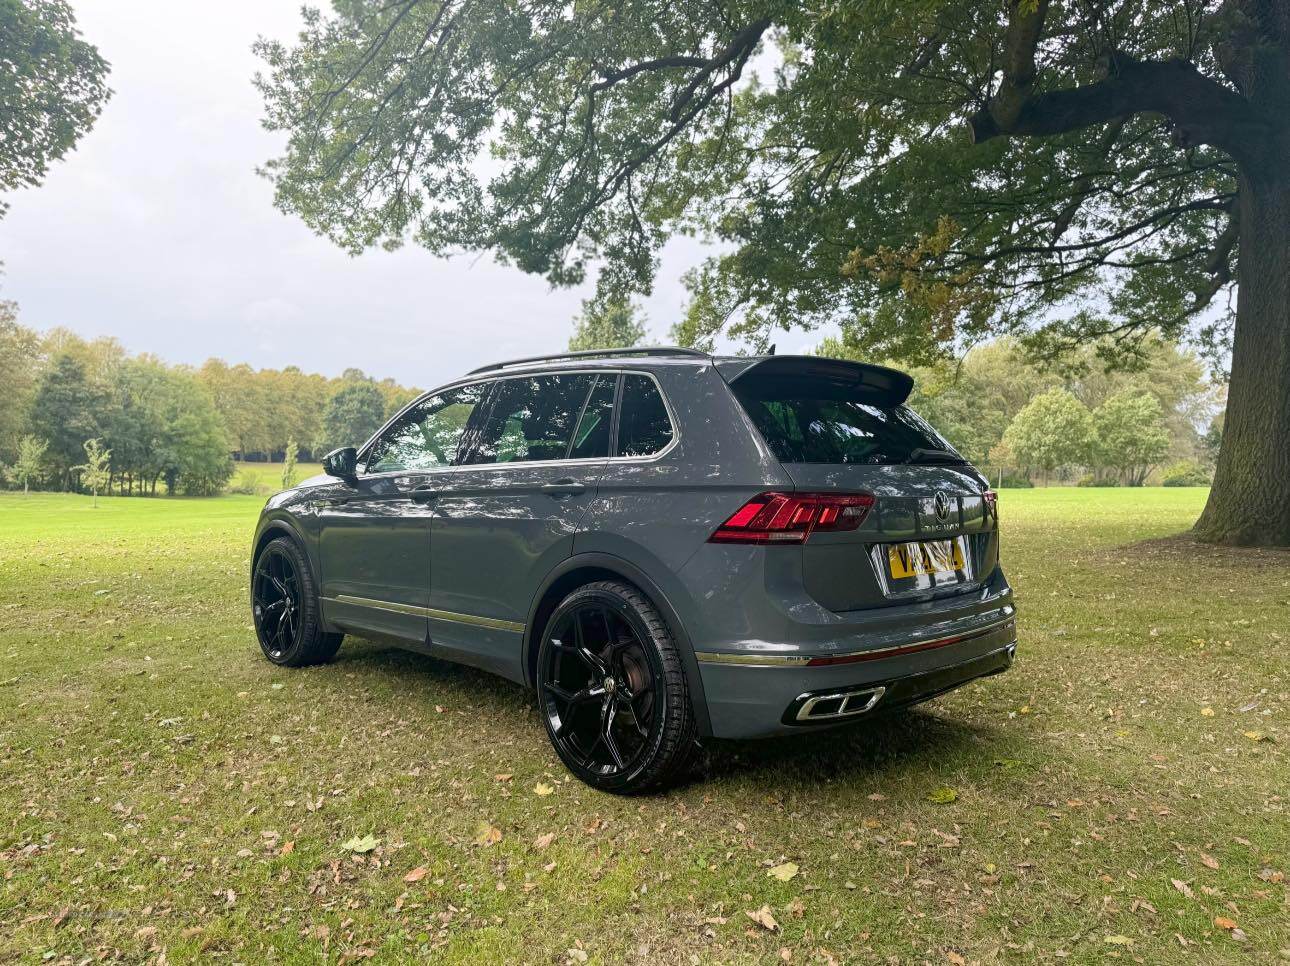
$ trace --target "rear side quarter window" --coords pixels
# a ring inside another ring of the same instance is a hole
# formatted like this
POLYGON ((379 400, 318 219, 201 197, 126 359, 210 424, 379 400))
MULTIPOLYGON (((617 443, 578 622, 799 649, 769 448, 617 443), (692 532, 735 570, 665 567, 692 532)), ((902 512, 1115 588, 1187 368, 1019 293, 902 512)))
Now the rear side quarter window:
POLYGON ((646 457, 661 453, 672 441, 675 433, 665 402, 654 380, 644 375, 628 374, 623 376, 622 394, 620 406, 617 455, 621 457, 646 457))

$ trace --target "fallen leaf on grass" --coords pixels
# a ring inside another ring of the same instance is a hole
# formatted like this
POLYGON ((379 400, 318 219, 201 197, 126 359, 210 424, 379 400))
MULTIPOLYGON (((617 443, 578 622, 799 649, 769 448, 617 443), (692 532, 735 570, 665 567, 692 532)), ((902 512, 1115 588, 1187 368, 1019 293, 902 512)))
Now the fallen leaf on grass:
POLYGON ((555 833, 551 832, 539 836, 533 843, 535 848, 539 850, 544 850, 551 845, 555 837, 555 833))
POLYGON ((1204 866, 1212 870, 1216 870, 1220 868, 1219 862, 1213 857, 1201 851, 1200 856, 1200 860, 1204 866))
POLYGON ((764 905, 756 911, 745 911, 745 915, 758 925, 767 930, 773 932, 778 931, 779 926, 772 914, 769 905, 764 905))
POLYGON ((419 881, 428 874, 428 868, 421 866, 410 871, 404 876, 404 881, 408 883, 414 883, 419 881))
POLYGON ((1237 923, 1233 920, 1229 918, 1221 916, 1217 916, 1213 921, 1216 926, 1227 931, 1231 931, 1237 928, 1237 923))
POLYGON ((341 844, 340 849, 358 854, 365 854, 373 851, 378 847, 380 840, 369 834, 361 837, 355 837, 341 844))
POLYGON ((767 875, 784 882, 788 881, 797 875, 799 870, 799 866, 792 862, 786 862, 775 866, 767 870, 767 875))
POLYGON ((1132 938, 1118 934, 1104 937, 1104 942, 1112 945, 1127 946, 1131 946, 1135 943, 1132 938))
POLYGON ((1170 879, 1171 883, 1175 889, 1187 898, 1194 898, 1194 894, 1189 886, 1183 881, 1176 879, 1170 879))
POLYGON ((478 827, 474 841, 476 845, 483 846, 490 846, 501 841, 502 837, 501 830, 487 822, 482 822, 478 827))
POLYGON ((1262 742, 1273 743, 1273 739, 1261 732, 1255 731, 1246 731, 1242 734, 1248 739, 1257 743, 1262 742))
POLYGON ((279 850, 280 855, 285 856, 293 853, 295 848, 295 844, 294 840, 285 841, 279 850))
POLYGON ((956 801, 958 796, 956 790, 948 787, 942 787, 929 792, 926 797, 928 801, 939 804, 947 804, 956 801))
POLYGON ((545 783, 538 783, 533 790, 536 795, 544 797, 553 794, 555 790, 553 786, 545 783))
POLYGON ((1201 715, 1207 717, 1215 717, 1215 710, 1211 707, 1207 706, 1201 709, 1201 715))
POLYGON ((509 773, 500 773, 494 775, 494 780, 503 783, 511 781, 513 775, 509 773))

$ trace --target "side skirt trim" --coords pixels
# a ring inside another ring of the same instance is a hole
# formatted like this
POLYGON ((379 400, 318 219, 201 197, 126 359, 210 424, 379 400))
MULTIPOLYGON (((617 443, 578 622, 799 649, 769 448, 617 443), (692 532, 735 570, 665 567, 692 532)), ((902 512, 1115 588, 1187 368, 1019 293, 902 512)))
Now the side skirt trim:
POLYGON ((322 598, 329 602, 349 605, 452 622, 522 634, 526 628, 523 623, 441 610, 396 602, 365 598, 349 595, 322 598))

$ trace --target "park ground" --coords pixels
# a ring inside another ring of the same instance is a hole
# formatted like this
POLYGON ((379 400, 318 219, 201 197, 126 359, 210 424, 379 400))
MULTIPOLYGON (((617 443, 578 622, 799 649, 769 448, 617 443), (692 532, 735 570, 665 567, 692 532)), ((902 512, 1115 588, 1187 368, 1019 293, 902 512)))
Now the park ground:
POLYGON ((276 669, 258 656, 245 591, 250 534, 262 498, 132 499, 0 493, 0 962, 208 958, 232 962, 437 958, 473 962, 1103 962, 1272 962, 1290 958, 1289 820, 1290 554, 1200 548, 1181 536, 1203 507, 1204 489, 1094 490, 1067 488, 1003 493, 1004 556, 1020 605, 1020 660, 1008 674, 969 686, 915 711, 844 730, 760 743, 711 745, 696 780, 665 795, 627 800, 596 793, 569 778, 549 748, 528 694, 501 680, 362 641, 348 641, 334 665, 303 671, 276 669))

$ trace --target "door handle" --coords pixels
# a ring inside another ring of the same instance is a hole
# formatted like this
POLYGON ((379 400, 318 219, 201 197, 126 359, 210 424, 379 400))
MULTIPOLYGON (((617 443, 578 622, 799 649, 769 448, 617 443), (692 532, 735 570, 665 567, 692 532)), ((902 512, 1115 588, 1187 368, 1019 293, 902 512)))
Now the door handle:
POLYGON ((585 485, 571 478, 565 478, 541 486, 541 491, 554 498, 559 498, 565 496, 579 495, 586 491, 585 485))
POLYGON ((424 504, 429 504, 435 502, 439 497, 439 493, 437 489, 427 486, 414 488, 409 494, 409 498, 414 502, 424 504))

